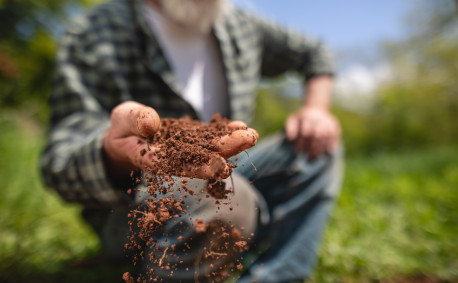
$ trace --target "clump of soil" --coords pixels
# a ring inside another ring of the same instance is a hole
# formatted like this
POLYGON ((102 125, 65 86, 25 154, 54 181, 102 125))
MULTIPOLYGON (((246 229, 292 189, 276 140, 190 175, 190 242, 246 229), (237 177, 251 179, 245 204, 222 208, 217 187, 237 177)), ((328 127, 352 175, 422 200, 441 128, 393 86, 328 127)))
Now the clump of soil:
POLYGON ((165 118, 161 119, 161 128, 153 136, 149 138, 149 142, 154 145, 160 145, 160 149, 155 154, 156 158, 153 162, 153 166, 149 172, 162 176, 184 176, 183 168, 189 167, 190 164, 196 167, 209 163, 212 159, 220 156, 214 151, 215 147, 214 140, 220 137, 231 134, 231 131, 226 127, 230 120, 221 118, 219 115, 214 115, 209 124, 194 120, 188 117, 179 119, 165 118))
POLYGON ((196 219, 194 223, 196 233, 205 233, 207 231, 208 225, 205 221, 200 219, 196 219))
POLYGON ((220 180, 210 179, 207 184, 207 192, 213 197, 217 199, 222 199, 226 198, 227 194, 231 192, 231 191, 226 189, 225 183, 220 180))
MULTIPOLYGON (((148 260, 154 264, 155 268, 170 270, 171 277, 178 266, 168 262, 177 246, 173 245, 164 249, 157 247, 157 241, 153 236, 161 227, 164 223, 173 218, 178 218, 186 212, 183 199, 188 195, 194 195, 194 191, 187 187, 188 181, 182 178, 180 186, 174 186, 174 177, 192 176, 193 170, 188 168, 197 168, 201 166, 212 164, 213 159, 221 160, 220 155, 215 152, 215 140, 226 135, 230 135, 232 131, 228 129, 227 125, 230 121, 216 114, 208 124, 186 118, 177 119, 167 118, 161 119, 161 127, 154 135, 148 138, 148 150, 144 150, 138 153, 143 157, 148 151, 155 150, 152 165, 144 176, 150 198, 143 202, 142 206, 129 212, 131 232, 126 248, 137 252, 132 261, 135 266, 139 261, 148 260), (179 192, 175 192, 176 187, 179 192)), ((224 257, 232 256, 230 262, 226 261, 224 266, 206 266, 210 271, 207 276, 211 282, 220 282, 229 275, 229 271, 242 268, 241 263, 233 255, 247 249, 247 243, 243 238, 237 228, 223 224, 207 223, 200 219, 195 219, 194 226, 196 234, 209 234, 213 238, 220 239, 220 242, 208 240, 209 246, 203 246, 202 258, 212 257, 217 261, 224 257)), ((228 176, 236 165, 224 161, 224 171, 213 176, 207 183, 207 189, 208 195, 216 199, 224 199, 230 191, 226 189, 221 177, 228 176)), ((140 274, 136 281, 142 282, 160 281, 153 268, 148 268, 145 274, 140 274)), ((134 282, 132 275, 127 272, 121 277, 127 282, 134 282)), ((195 269, 203 268, 199 258, 195 264, 195 269)), ((185 239, 180 235, 177 240, 181 242, 185 239)), ((190 244, 184 242, 185 246, 190 244)))

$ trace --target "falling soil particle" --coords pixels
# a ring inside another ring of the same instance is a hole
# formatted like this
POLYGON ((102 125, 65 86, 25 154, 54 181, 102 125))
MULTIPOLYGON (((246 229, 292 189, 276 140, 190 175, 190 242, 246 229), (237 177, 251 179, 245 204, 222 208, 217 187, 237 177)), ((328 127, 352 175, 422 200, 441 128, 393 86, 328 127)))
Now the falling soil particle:
POLYGON ((200 219, 196 219, 194 223, 194 225, 196 233, 205 233, 207 230, 207 226, 208 226, 204 221, 200 219))
MULTIPOLYGON (((137 252, 132 261, 135 266, 142 261, 149 261, 161 269, 169 270, 172 277, 173 271, 177 269, 177 265, 170 264, 168 259, 174 255, 175 245, 171 245, 165 249, 160 247, 153 236, 165 222, 173 218, 177 218, 186 213, 183 198, 195 194, 194 190, 187 188, 188 180, 182 178, 180 186, 174 186, 174 177, 188 177, 193 174, 193 169, 207 165, 212 169, 221 165, 223 170, 216 172, 207 182, 207 192, 209 196, 217 199, 226 199, 229 192, 222 180, 223 176, 229 176, 237 164, 231 164, 226 161, 220 162, 213 162, 222 159, 220 155, 215 152, 215 140, 232 133, 227 126, 230 121, 216 114, 208 124, 186 118, 177 119, 167 118, 161 119, 161 127, 154 135, 148 138, 148 150, 144 149, 138 153, 144 157, 148 151, 155 150, 150 169, 144 173, 143 180, 148 188, 149 198, 129 213, 130 236, 126 248, 137 252)), ((240 231, 234 227, 217 226, 197 218, 194 223, 194 229, 197 234, 212 233, 211 236, 217 239, 224 239, 223 244, 213 245, 211 240, 209 247, 203 247, 203 258, 211 257, 216 260, 226 256, 229 261, 224 261, 226 265, 215 268, 212 263, 211 273, 206 275, 206 281, 213 282, 220 282, 230 275, 228 270, 233 269, 239 260, 236 255, 247 248, 247 242, 243 240, 240 231)), ((122 278, 126 283, 139 282, 164 281, 156 276, 154 268, 146 268, 146 273, 138 275, 136 281, 129 272, 123 274, 122 278)), ((190 245, 185 240, 183 236, 179 236, 175 239, 191 249, 190 245)), ((200 258, 196 263, 195 269, 199 270, 200 258)), ((240 262, 237 267, 240 271, 243 267, 240 262)), ((142 180, 137 179, 137 184, 142 180)))
POLYGON ((124 279, 126 283, 134 283, 134 279, 129 272, 125 272, 122 277, 123 281, 124 279))

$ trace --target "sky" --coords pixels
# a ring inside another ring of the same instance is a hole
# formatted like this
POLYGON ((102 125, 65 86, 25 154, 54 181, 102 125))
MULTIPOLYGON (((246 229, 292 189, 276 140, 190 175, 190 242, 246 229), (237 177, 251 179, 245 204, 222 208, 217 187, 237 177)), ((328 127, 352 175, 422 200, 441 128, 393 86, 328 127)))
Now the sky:
POLYGON ((381 42, 398 40, 403 38, 406 31, 405 21, 408 13, 412 10, 413 0, 380 0, 376 1, 362 0, 233 0, 234 5, 257 13, 291 28, 315 37, 324 42, 336 55, 338 75, 337 88, 344 92, 359 92, 370 93, 380 81, 389 76, 389 66, 380 58, 379 47, 381 42))
POLYGON ((233 0, 236 5, 256 12, 287 26, 309 34, 319 38, 335 49, 343 49, 352 48, 359 45, 367 45, 384 39, 397 39, 403 36, 404 29, 404 19, 412 4, 411 0, 381 0, 377 1, 361 0, 242 0, 233 0))

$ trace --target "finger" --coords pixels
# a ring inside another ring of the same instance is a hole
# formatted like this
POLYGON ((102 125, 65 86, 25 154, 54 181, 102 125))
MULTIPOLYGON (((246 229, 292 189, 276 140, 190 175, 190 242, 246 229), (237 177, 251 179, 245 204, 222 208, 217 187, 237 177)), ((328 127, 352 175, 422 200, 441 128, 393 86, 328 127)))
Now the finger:
POLYGON ((294 146, 294 151, 297 155, 298 154, 302 152, 307 151, 308 146, 309 147, 308 143, 308 139, 304 137, 301 137, 297 139, 294 146))
POLYGON ((132 164, 137 168, 145 171, 149 171, 152 167, 152 160, 156 159, 155 155, 159 148, 152 145, 144 138, 138 137, 133 135, 117 141, 115 143, 118 149, 126 154, 129 161, 132 164))
POLYGON ((296 142, 295 147, 295 152, 298 153, 309 150, 311 138, 313 137, 314 133, 314 129, 313 124, 310 120, 306 119, 302 119, 300 120, 299 131, 299 135, 296 142))
POLYGON ((327 147, 327 143, 329 142, 328 135, 329 134, 328 130, 326 126, 321 124, 322 125, 317 125, 315 128, 314 134, 310 141, 309 151, 308 158, 310 160, 312 160, 321 155, 325 152, 327 147))
POLYGON ((244 122, 240 121, 231 121, 231 122, 227 124, 228 129, 232 131, 241 130, 246 130, 248 127, 244 122))
POLYGON ((210 159, 207 163, 197 166, 193 164, 188 164, 182 168, 181 177, 185 177, 205 179, 220 179, 218 178, 224 179, 229 177, 231 172, 229 164, 225 160, 225 159, 215 153, 210 159))
POLYGON ((136 116, 136 128, 140 136, 145 137, 149 137, 155 134, 156 132, 160 127, 160 120, 159 116, 155 110, 153 108, 149 107, 143 107, 139 109, 138 109, 137 113, 132 115, 136 116))
POLYGON ((300 126, 300 120, 295 116, 290 116, 287 120, 285 126, 285 132, 287 140, 292 141, 296 140, 297 139, 300 126))
POLYGON ((321 155, 325 152, 324 144, 320 142, 316 141, 316 142, 311 143, 310 148, 309 146, 308 157, 307 155, 308 160, 313 160, 321 155))
POLYGON ((152 108, 136 102, 124 102, 113 109, 111 117, 112 126, 117 138, 133 135, 144 137, 148 137, 154 134, 160 128, 160 118, 156 111, 152 108))
POLYGON ((224 136, 214 142, 215 147, 214 151, 220 154, 224 158, 228 158, 232 156, 241 152, 242 151, 255 145, 259 137, 258 133, 252 128, 249 128, 245 130, 237 130, 233 132, 229 135, 224 136))

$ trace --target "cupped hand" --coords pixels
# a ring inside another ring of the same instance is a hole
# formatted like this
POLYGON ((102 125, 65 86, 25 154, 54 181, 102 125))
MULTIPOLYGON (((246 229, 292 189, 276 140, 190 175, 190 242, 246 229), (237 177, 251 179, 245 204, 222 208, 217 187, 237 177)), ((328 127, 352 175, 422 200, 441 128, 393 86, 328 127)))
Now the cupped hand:
POLYGON ((287 119, 285 127, 286 135, 287 139, 295 143, 295 153, 307 152, 309 161, 325 153, 334 151, 340 141, 341 129, 338 120, 327 110, 322 108, 305 106, 287 119))
MULTIPOLYGON (((110 175, 116 178, 121 178, 129 175, 132 170, 143 170, 151 168, 151 162, 154 158, 161 145, 152 145, 147 142, 147 138, 152 136, 160 128, 160 118, 156 111, 152 108, 136 102, 129 101, 121 104, 114 108, 111 114, 111 126, 105 134, 103 144, 105 156, 105 161, 110 175)), ((238 121, 233 121, 228 124, 228 128, 232 131, 231 134, 218 138, 213 141, 215 153, 207 164, 197 166, 193 164, 188 164, 182 168, 182 177, 196 177, 205 179, 209 179, 219 177, 228 177, 229 168, 226 159, 246 149, 255 145, 259 136, 255 130, 247 127, 245 123, 238 121)))
POLYGON ((146 137, 153 135, 160 128, 160 118, 156 111, 152 108, 136 102, 129 101, 120 104, 111 111, 111 126, 104 135, 103 146, 106 167, 109 174, 114 179, 122 179, 129 175, 131 171, 142 168, 143 161, 139 152, 146 147, 146 137))
POLYGON ((190 164, 184 168, 183 176, 188 177, 195 177, 205 179, 226 178, 230 176, 230 166, 226 161, 226 159, 239 153, 255 145, 259 137, 258 133, 253 129, 248 127, 244 122, 238 121, 233 121, 227 124, 228 129, 232 131, 230 134, 215 139, 212 143, 214 146, 214 153, 207 164, 204 164, 197 167, 190 164))

